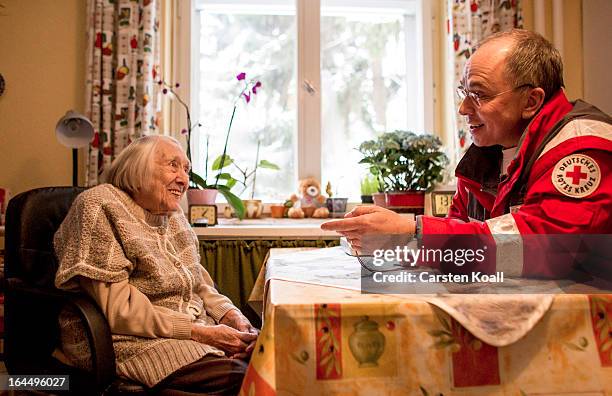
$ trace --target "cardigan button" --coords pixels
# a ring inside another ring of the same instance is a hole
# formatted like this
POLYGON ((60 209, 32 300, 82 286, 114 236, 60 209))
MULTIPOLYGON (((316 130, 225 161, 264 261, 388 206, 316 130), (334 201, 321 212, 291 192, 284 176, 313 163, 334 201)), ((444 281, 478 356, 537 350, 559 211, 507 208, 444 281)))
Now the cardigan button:
POLYGON ((157 232, 161 235, 164 235, 166 231, 164 228, 158 228, 157 232))
POLYGON ((177 261, 177 262, 174 263, 174 264, 176 268, 181 268, 181 263, 177 261))

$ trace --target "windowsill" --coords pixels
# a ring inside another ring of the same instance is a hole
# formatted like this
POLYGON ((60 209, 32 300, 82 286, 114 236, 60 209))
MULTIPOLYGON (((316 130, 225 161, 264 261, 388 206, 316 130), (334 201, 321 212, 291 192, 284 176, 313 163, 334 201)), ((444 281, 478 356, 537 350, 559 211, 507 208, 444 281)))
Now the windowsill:
POLYGON ((341 236, 333 231, 327 231, 321 230, 320 226, 323 222, 331 219, 288 219, 284 218, 280 219, 265 217, 260 219, 228 219, 220 218, 218 225, 210 227, 192 227, 199 240, 237 239, 284 239, 288 240, 303 239, 307 239, 311 240, 321 239, 330 240, 337 239, 341 236))
MULTIPOLYGON (((247 219, 241 220, 234 218, 231 219, 219 218, 219 224, 211 227, 192 227, 194 231, 200 240, 239 239, 272 239, 295 240, 334 240, 339 239, 341 235, 334 231, 325 231, 320 228, 321 223, 333 219, 319 219, 309 218, 301 219, 275 218, 266 217, 258 219, 247 219)), ((401 215, 414 219, 414 215, 410 214, 403 214, 401 215)))

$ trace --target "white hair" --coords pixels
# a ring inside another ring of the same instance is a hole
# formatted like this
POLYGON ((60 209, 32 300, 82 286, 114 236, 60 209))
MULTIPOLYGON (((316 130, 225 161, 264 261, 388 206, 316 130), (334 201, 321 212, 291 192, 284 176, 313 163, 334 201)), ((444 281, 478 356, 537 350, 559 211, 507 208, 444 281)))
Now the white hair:
POLYGON ((178 146, 182 148, 179 142, 174 137, 154 135, 155 136, 145 136, 133 141, 115 158, 105 175, 104 179, 109 183, 133 196, 147 186, 152 170, 155 150, 160 142, 164 141, 178 146))

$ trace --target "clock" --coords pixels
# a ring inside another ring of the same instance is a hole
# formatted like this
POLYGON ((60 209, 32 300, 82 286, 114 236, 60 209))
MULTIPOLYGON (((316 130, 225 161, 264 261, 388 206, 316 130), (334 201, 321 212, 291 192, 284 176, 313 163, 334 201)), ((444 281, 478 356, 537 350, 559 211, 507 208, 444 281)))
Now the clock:
POLYGON ((431 193, 432 211, 432 216, 443 217, 447 215, 453 200, 454 192, 452 191, 434 191, 431 193))
POLYGON ((189 222, 194 226, 198 227, 213 226, 217 224, 217 209, 216 205, 204 205, 196 204, 189 206, 189 222))

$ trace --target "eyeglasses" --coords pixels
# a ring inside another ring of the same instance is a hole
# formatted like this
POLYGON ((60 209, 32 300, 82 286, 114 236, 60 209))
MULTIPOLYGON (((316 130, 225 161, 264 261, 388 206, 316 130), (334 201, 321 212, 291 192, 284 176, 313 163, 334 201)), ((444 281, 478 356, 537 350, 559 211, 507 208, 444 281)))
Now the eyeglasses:
POLYGON ((476 107, 480 107, 483 103, 491 100, 494 98, 513 91, 526 87, 533 87, 533 84, 523 84, 517 87, 492 95, 483 95, 470 91, 462 85, 458 86, 456 90, 456 94, 462 103, 466 98, 470 98, 472 102, 476 107))

